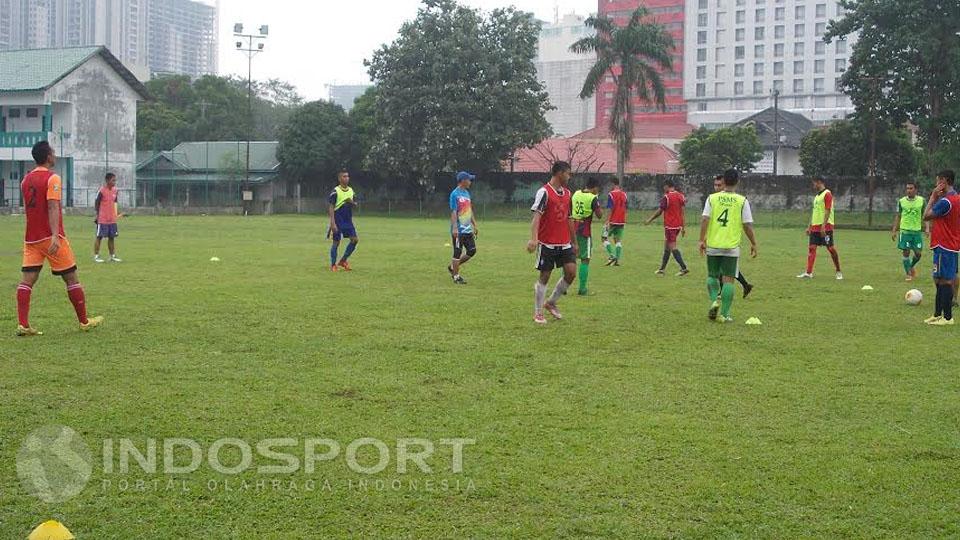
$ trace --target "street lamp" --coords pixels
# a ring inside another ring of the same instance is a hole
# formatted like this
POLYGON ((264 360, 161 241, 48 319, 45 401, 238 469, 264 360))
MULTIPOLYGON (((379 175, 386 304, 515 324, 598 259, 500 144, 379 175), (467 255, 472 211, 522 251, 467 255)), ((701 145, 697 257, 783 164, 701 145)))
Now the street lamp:
MULTIPOLYGON (((242 191, 245 193, 249 188, 250 176, 250 140, 252 136, 253 126, 253 113, 252 106, 253 102, 252 85, 252 58, 258 53, 263 52, 265 44, 261 41, 266 39, 269 33, 269 29, 268 25, 260 25, 258 34, 244 34, 242 23, 235 23, 234 28, 234 36, 239 39, 236 43, 236 49, 248 56, 248 125, 246 147, 246 153, 245 180, 242 191)), ((243 205, 246 207, 246 200, 243 205)))

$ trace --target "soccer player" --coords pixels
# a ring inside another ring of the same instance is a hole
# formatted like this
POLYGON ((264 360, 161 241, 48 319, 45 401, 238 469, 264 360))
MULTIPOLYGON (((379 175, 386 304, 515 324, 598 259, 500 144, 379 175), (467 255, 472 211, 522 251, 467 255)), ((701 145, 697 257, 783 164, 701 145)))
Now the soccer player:
POLYGON ((744 196, 734 193, 739 180, 739 175, 736 170, 730 169, 723 174, 724 191, 709 195, 702 214, 699 247, 700 255, 707 255, 708 271, 707 287, 711 305, 708 315, 709 319, 727 323, 733 322, 731 310, 735 293, 734 281, 738 271, 742 234, 745 233, 751 244, 751 257, 758 257, 757 244, 753 228, 753 219, 750 204, 744 196))
POLYGON ((26 219, 25 242, 23 252, 22 279, 17 289, 18 324, 17 336, 38 336, 43 334, 30 325, 29 318, 31 295, 45 261, 49 261, 53 274, 61 277, 66 284, 68 297, 74 308, 82 331, 88 331, 102 324, 103 317, 87 317, 84 290, 78 279, 75 258, 63 228, 61 203, 62 193, 62 180, 52 169, 56 163, 55 152, 47 141, 40 141, 33 146, 32 155, 37 166, 25 176, 21 184, 22 199, 24 203, 26 219))
POLYGON ((105 183, 100 189, 95 204, 95 209, 97 213, 96 226, 96 237, 94 247, 94 263, 101 263, 106 262, 99 256, 102 238, 108 238, 108 248, 110 255, 110 261, 118 263, 123 261, 116 256, 115 241, 118 235, 117 221, 118 217, 118 191, 116 185, 117 181, 114 173, 108 172, 105 177, 105 183))
MULTIPOLYGON (((755 286, 749 282, 738 268, 738 273, 736 279, 741 285, 743 292, 743 298, 746 299, 751 293, 755 286)), ((723 175, 719 175, 714 178, 714 192, 717 193, 724 190, 723 175)))
POLYGON ((655 274, 661 276, 665 274, 666 267, 672 255, 680 267, 680 271, 676 276, 681 277, 690 273, 683 259, 682 254, 677 245, 677 240, 680 235, 686 236, 684 217, 684 212, 686 201, 685 196, 677 190, 675 184, 668 179, 664 184, 664 196, 661 200, 658 211, 646 221, 647 226, 660 216, 664 216, 665 239, 664 250, 661 265, 655 274))
POLYGON ((586 187, 573 194, 572 199, 572 211, 575 224, 575 233, 580 262, 578 270, 579 284, 578 295, 585 296, 589 294, 587 286, 590 262, 592 255, 592 228, 593 218, 602 219, 603 215, 598 196, 600 189, 600 183, 598 179, 592 177, 586 182, 586 187))
POLYGON ((460 268, 475 256, 477 252, 476 244, 477 226, 472 207, 469 189, 476 177, 468 172, 460 172, 457 176, 458 185, 451 193, 449 201, 451 212, 451 230, 453 245, 453 255, 452 262, 448 267, 448 271, 451 275, 454 283, 464 285, 468 282, 460 275, 460 268))
POLYGON ((898 200, 898 211, 893 225, 892 234, 893 240, 898 242, 898 249, 902 250, 903 261, 903 267, 906 273, 906 281, 913 281, 916 277, 916 267, 922 257, 923 243, 923 237, 924 231, 929 237, 929 223, 925 225, 923 219, 925 213, 926 201, 918 195, 917 183, 909 181, 906 185, 906 196, 898 200), (913 258, 909 257, 913 251, 913 258))
POLYGON ((937 186, 932 193, 924 215, 924 221, 932 222, 931 245, 934 252, 933 275, 937 289, 934 317, 926 319, 925 323, 936 326, 954 326, 953 313, 954 281, 957 277, 958 263, 958 252, 960 252, 960 196, 955 189, 955 173, 951 170, 945 170, 937 174, 937 186))
POLYGON ((608 257, 607 266, 619 266, 622 255, 622 238, 625 228, 627 218, 628 200, 626 193, 622 190, 619 178, 613 178, 611 182, 613 186, 608 196, 607 205, 609 212, 604 229, 603 241, 608 257), (615 243, 610 242, 611 238, 615 243))
POLYGON ((570 164, 559 160, 553 165, 549 182, 537 191, 532 209, 531 236, 526 248, 530 253, 537 252, 536 269, 540 272, 539 279, 535 285, 535 299, 534 322, 542 325, 547 323, 543 313, 545 308, 557 321, 564 318, 557 308, 557 303, 573 283, 576 275, 577 245, 572 243, 574 224, 571 218, 571 193, 566 187, 572 175, 570 164), (547 288, 552 273, 555 268, 563 268, 564 274, 557 283, 550 298, 546 300, 547 288))
POLYGON ((842 272, 838 253, 835 247, 835 213, 834 198, 831 191, 826 188, 824 180, 815 176, 812 181, 813 190, 818 193, 814 196, 811 224, 807 231, 809 238, 808 260, 806 270, 796 277, 802 279, 813 279, 813 271, 817 256, 817 250, 819 246, 825 246, 831 255, 835 267, 837 280, 844 280, 842 272))
POLYGON ((355 201, 355 192, 350 186, 350 177, 348 171, 341 171, 338 175, 338 185, 330 194, 328 200, 328 210, 330 221, 328 239, 332 234, 332 245, 330 253, 331 271, 335 272, 341 269, 348 271, 353 270, 347 261, 355 251, 359 241, 356 230, 352 220, 353 210, 357 205, 355 201), (337 259, 340 242, 345 236, 350 242, 338 264, 337 259))

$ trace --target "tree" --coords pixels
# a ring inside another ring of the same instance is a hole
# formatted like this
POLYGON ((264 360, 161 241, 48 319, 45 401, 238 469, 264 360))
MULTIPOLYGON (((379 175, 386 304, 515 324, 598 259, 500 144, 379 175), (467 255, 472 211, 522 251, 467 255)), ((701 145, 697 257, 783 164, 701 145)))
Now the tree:
POLYGON ((341 106, 325 101, 314 101, 301 106, 280 130, 279 145, 277 156, 284 174, 298 182, 313 183, 326 181, 333 177, 338 169, 350 165, 348 159, 351 154, 352 138, 349 117, 341 106))
POLYGON ((436 172, 460 169, 483 170, 495 168, 516 148, 533 146, 549 135, 549 126, 543 115, 549 108, 547 95, 537 77, 534 61, 541 24, 532 15, 511 8, 494 10, 485 18, 480 11, 462 6, 453 0, 424 0, 416 18, 404 24, 394 42, 377 50, 366 64, 372 80, 377 82, 376 117, 377 135, 368 159, 392 174, 425 185, 436 172))
POLYGON ((356 100, 349 114, 350 119, 356 142, 356 148, 357 162, 369 167, 373 165, 366 161, 379 135, 377 114, 378 106, 378 94, 376 86, 370 88, 360 97, 356 100))
POLYGON ((533 147, 531 153, 535 155, 545 171, 549 171, 554 163, 558 161, 564 161, 570 164, 573 172, 578 175, 594 171, 598 173, 603 163, 598 163, 600 159, 598 143, 589 142, 579 138, 563 139, 558 145, 552 145, 545 143, 533 147))
POLYGON ((843 18, 831 22, 825 40, 843 39, 848 35, 859 33, 858 40, 852 51, 850 69, 845 72, 841 81, 844 88, 851 96, 861 118, 872 114, 893 125, 902 125, 907 121, 919 127, 921 141, 928 154, 933 154, 946 142, 960 142, 960 38, 955 34, 960 26, 960 6, 956 1, 930 0, 882 0, 862 1, 844 0, 840 3, 847 11, 843 18))
POLYGON ((744 172, 752 171, 757 163, 763 158, 763 148, 755 127, 751 126, 733 126, 712 131, 702 127, 694 131, 683 140, 680 147, 679 158, 682 169, 687 174, 705 176, 712 176, 731 168, 744 172))
MULTIPOLYGON (((870 126, 870 122, 856 118, 851 120, 837 122, 826 128, 812 131, 806 135, 801 143, 800 159, 804 174, 826 176, 864 176, 868 175, 870 126)), ((918 156, 908 133, 881 122, 877 126, 877 161, 878 175, 900 178, 910 177, 918 171, 918 156)))
POLYGON ((665 88, 658 68, 672 73, 671 51, 675 48, 673 40, 662 26, 654 22, 647 22, 651 12, 643 7, 635 9, 626 27, 619 27, 610 19, 604 16, 595 16, 587 19, 586 25, 596 31, 596 35, 579 40, 571 46, 571 51, 578 53, 595 53, 598 59, 587 76, 580 94, 581 99, 592 98, 608 75, 612 77, 616 85, 614 106, 608 128, 610 133, 616 140, 618 152, 617 176, 623 179, 625 163, 629 158, 633 144, 634 108, 634 98, 638 97, 642 103, 653 103, 663 111, 665 107, 665 88))

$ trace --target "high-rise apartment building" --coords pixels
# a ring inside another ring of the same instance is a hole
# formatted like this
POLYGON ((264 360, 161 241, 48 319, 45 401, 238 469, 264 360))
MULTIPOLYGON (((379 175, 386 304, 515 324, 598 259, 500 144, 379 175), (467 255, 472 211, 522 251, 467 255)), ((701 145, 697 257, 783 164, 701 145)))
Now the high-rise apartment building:
POLYGON ((151 73, 158 74, 163 73, 186 74, 193 77, 217 73, 218 37, 219 16, 217 6, 191 0, 148 0, 148 37, 149 65, 151 73))
POLYGON ((552 23, 545 23, 540 33, 536 63, 538 78, 544 86, 549 96, 550 103, 555 109, 547 112, 545 116, 556 137, 569 137, 593 128, 596 122, 596 99, 580 99, 579 95, 588 74, 596 59, 594 54, 576 54, 570 51, 570 46, 577 41, 592 34, 593 30, 585 26, 585 17, 569 14, 552 23))

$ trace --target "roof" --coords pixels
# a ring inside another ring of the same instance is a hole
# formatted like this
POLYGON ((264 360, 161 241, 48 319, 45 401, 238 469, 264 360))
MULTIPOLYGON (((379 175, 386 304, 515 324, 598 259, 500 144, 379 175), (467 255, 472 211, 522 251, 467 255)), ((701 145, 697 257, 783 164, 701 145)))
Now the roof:
MULTIPOLYGON (((201 172, 222 171, 225 161, 235 159, 245 167, 247 142, 243 141, 200 141, 182 143, 170 151, 154 153, 145 158, 138 156, 137 170, 148 169, 153 166, 159 167, 159 163, 164 160, 170 163, 163 168, 173 169, 188 172, 201 172)), ((260 173, 267 173, 277 171, 280 164, 276 155, 279 143, 275 141, 251 141, 250 146, 250 171, 260 173)))
POLYGON ((106 48, 101 46, 55 49, 39 49, 0 51, 0 89, 0 93, 13 92, 44 91, 63 79, 94 56, 100 56, 123 78, 128 85, 144 99, 149 99, 149 94, 145 86, 106 48))
MULTIPOLYGON (((668 122, 636 122, 634 125, 634 139, 646 140, 653 139, 667 139, 676 140, 683 139, 693 131, 695 127, 686 123, 668 122)), ((612 136, 610 135, 608 127, 604 126, 599 126, 573 136, 573 138, 578 138, 587 140, 606 141, 612 141, 612 136)))
POLYGON ((803 137, 814 128, 814 123, 802 115, 781 109, 775 109, 771 107, 756 113, 734 124, 740 126, 755 125, 762 144, 765 148, 784 147, 799 148, 803 137), (775 134, 775 127, 779 128, 784 139, 779 145, 775 134))
MULTIPOLYGON (((617 161, 616 145, 611 142, 594 142, 582 141, 577 147, 577 139, 547 139, 534 147, 517 150, 514 172, 548 172, 554 159, 569 160, 576 172, 588 172, 612 174, 616 173, 617 161)), ((630 158, 625 165, 625 171, 629 174, 647 173, 654 174, 666 174, 674 171, 675 167, 670 167, 669 162, 678 160, 677 153, 660 143, 635 143, 632 148, 630 158)))

